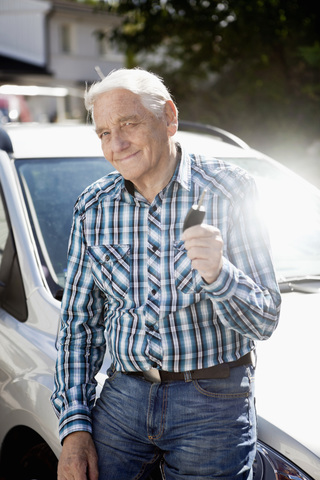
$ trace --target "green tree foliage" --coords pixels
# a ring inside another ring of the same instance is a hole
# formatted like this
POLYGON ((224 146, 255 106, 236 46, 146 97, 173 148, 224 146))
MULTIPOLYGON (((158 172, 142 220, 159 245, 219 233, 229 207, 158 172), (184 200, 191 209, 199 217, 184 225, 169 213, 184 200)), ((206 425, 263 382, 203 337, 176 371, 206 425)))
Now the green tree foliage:
MULTIPOLYGON (((212 71, 219 71, 232 61, 252 61, 263 66, 275 59, 280 59, 286 69, 294 58, 304 57, 301 47, 313 48, 320 39, 320 26, 317 3, 312 0, 201 0, 122 0, 118 1, 101 2, 124 17, 124 22, 114 33, 114 37, 131 55, 146 52, 154 52, 162 45, 173 70, 189 69, 189 74, 201 76, 212 71)), ((305 60, 310 59, 310 55, 305 55, 305 60)))

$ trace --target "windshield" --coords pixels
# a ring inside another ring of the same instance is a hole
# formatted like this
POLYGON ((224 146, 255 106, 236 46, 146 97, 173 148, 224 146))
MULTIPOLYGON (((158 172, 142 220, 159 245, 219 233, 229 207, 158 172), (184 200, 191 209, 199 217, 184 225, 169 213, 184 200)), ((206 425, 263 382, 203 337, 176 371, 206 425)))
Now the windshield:
MULTIPOLYGON (((16 160, 17 168, 30 219, 38 246, 43 266, 48 282, 53 294, 64 288, 68 242, 72 220, 73 206, 79 194, 90 184, 114 169, 104 158, 93 157, 93 158, 77 158, 22 160, 16 160)), ((276 163, 263 158, 222 158, 244 168, 255 177, 260 193, 262 211, 269 229, 273 252, 274 261, 278 279, 316 275, 320 274, 320 193, 287 169, 276 163)))
POLYGON ((276 271, 279 280, 291 278, 320 275, 320 192, 291 171, 275 162, 262 158, 247 158, 235 159, 227 160, 240 166, 254 176, 259 190, 262 211, 268 226, 276 271))
POLYGON ((103 158, 63 158, 59 159, 45 158, 47 159, 23 160, 17 160, 16 164, 31 223, 38 246, 44 271, 49 285, 54 294, 64 286, 67 256, 67 249, 70 231, 72 223, 73 207, 80 193, 90 184, 115 169, 103 158))

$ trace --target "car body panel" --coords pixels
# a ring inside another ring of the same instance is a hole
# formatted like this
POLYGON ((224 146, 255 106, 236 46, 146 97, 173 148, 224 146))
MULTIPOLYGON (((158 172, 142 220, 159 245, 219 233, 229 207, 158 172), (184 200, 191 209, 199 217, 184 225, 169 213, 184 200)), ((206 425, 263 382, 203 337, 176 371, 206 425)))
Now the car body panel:
POLYGON ((318 456, 318 467, 320 470, 320 442, 319 438, 320 426, 320 415, 315 413, 319 412, 320 398, 319 381, 317 377, 317 368, 320 364, 320 351, 319 347, 320 329, 319 313, 320 309, 320 294, 306 294, 291 292, 282 295, 282 303, 280 319, 277 329, 268 341, 259 343, 257 347, 258 353, 256 387, 258 413, 266 420, 271 422, 284 432, 294 438, 312 452, 318 456), (314 314, 310 315, 311 310, 314 314))
MULTIPOLYGON (((58 455, 60 450, 60 443, 58 437, 58 428, 56 416, 49 406, 49 400, 53 387, 53 373, 56 355, 55 342, 55 335, 49 335, 26 323, 21 323, 0 309, 1 366, 0 399, 1 422, 0 435, 0 445, 9 431, 16 426, 23 425, 35 431, 44 438, 52 450, 58 455)), ((57 326, 58 318, 56 314, 55 325, 57 326)), ((42 311, 48 313, 48 307, 42 311)))

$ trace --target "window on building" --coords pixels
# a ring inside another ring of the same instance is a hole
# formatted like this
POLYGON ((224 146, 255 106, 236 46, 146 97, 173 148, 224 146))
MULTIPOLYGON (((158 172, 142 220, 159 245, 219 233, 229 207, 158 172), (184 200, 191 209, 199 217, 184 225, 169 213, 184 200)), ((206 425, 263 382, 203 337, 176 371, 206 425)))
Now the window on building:
POLYGON ((96 34, 97 48, 97 52, 99 56, 106 56, 109 50, 109 39, 108 35, 106 31, 97 31, 96 34))
POLYGON ((72 49, 72 43, 71 26, 67 24, 63 24, 60 28, 60 38, 61 52, 64 53, 71 53, 72 49))

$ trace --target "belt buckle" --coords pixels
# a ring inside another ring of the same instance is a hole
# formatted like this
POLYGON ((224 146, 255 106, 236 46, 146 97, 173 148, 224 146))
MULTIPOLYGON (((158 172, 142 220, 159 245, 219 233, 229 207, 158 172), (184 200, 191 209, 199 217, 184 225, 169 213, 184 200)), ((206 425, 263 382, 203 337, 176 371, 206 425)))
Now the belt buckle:
POLYGON ((150 370, 146 371, 143 372, 143 375, 146 380, 152 383, 161 383, 161 378, 159 370, 155 368, 151 368, 150 370))

